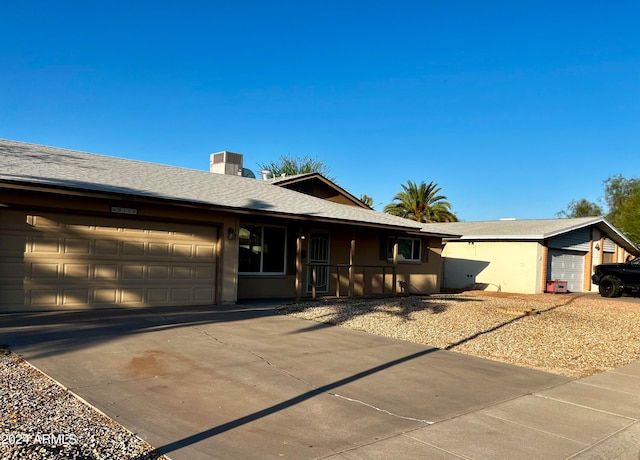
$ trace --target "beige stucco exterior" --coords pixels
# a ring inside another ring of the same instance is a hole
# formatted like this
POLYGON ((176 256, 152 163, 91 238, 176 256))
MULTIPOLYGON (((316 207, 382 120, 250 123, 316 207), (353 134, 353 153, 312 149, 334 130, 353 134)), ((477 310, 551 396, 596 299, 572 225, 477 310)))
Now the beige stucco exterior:
POLYGON ((0 270, 6 275, 0 282, 0 295, 5 296, 4 310, 32 309, 97 308, 107 306, 112 295, 114 305, 131 307, 174 304, 179 301, 189 305, 232 304, 242 299, 311 297, 312 293, 308 288, 308 264, 309 239, 312 233, 327 234, 329 246, 328 288, 316 295, 367 296, 401 292, 400 282, 404 282, 412 294, 439 292, 441 269, 441 239, 366 226, 290 219, 280 216, 254 216, 248 213, 213 210, 208 207, 144 197, 51 189, 34 186, 3 188, 0 200, 0 270), (244 222, 286 227, 286 273, 276 275, 239 273, 239 228, 244 222), (424 249, 422 260, 410 262, 388 260, 382 252, 389 236, 420 239, 424 249), (25 250, 25 241, 44 236, 55 250, 41 252, 25 250), (185 270, 189 265, 191 273, 198 273, 189 285, 172 276, 174 270, 185 270), (97 273, 105 261, 112 266, 112 281, 100 280, 97 273), (70 239, 88 250, 71 258, 66 251, 70 239), (108 240, 113 252, 105 255, 96 253, 95 246, 108 240), (176 259, 171 252, 176 243, 190 256, 176 259), (40 277, 29 275, 44 267, 51 271, 40 277), (196 252, 206 250, 209 255, 202 259, 195 257, 196 252), (74 277, 68 269, 73 265, 76 270, 74 277), (41 296, 39 302, 32 303, 34 296, 41 296), (168 248, 165 256, 158 248, 168 248), (128 253, 126 247, 140 250, 128 253), (75 227, 76 234, 69 233, 75 227))
POLYGON ((606 232, 593 226, 589 230, 589 240, 577 242, 570 237, 564 241, 569 247, 561 249, 550 239, 533 240, 495 239, 451 240, 445 244, 442 255, 443 265, 442 288, 455 290, 466 289, 483 289, 487 290, 529 294, 547 292, 547 280, 550 280, 554 270, 563 274, 571 292, 598 292, 598 286, 592 283, 591 276, 596 265, 604 263, 624 262, 631 253, 608 237, 606 232), (579 263, 583 268, 578 278, 575 270, 579 263), (557 263, 556 268, 552 267, 553 263, 557 263))
POLYGON ((451 241, 446 243, 442 252, 443 262, 443 288, 450 289, 464 289, 474 285, 479 288, 494 291, 513 292, 530 294, 543 292, 544 254, 545 248, 537 242, 451 241))
POLYGON ((398 262, 394 269, 393 261, 381 256, 381 245, 386 245, 386 238, 390 235, 377 228, 311 224, 301 225, 292 222, 287 231, 287 266, 285 275, 256 275, 240 274, 238 278, 238 300, 249 299, 259 296, 275 298, 290 298, 296 296, 296 241, 299 235, 305 236, 301 241, 301 297, 311 297, 313 292, 308 287, 312 269, 308 264, 309 241, 311 233, 325 234, 329 241, 329 257, 328 268, 329 282, 326 290, 316 292, 316 297, 327 296, 363 296, 388 295, 394 293, 394 280, 397 294, 401 292, 400 281, 406 282, 411 293, 424 294, 439 292, 441 271, 441 239, 416 236, 411 238, 420 238, 427 254, 424 261, 416 262, 398 262))

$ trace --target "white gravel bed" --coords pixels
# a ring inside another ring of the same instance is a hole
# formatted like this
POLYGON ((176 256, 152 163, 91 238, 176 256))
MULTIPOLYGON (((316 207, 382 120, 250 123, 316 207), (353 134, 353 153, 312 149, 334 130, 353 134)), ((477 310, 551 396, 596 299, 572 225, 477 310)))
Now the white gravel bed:
POLYGON ((474 291, 461 294, 441 294, 381 299, 350 300, 330 299, 305 302, 284 306, 278 312, 301 318, 341 326, 463 353, 572 377, 581 377, 613 369, 640 359, 640 305, 608 300, 589 294, 582 296, 553 294, 525 295, 474 291))
POLYGON ((168 459, 152 451, 154 448, 123 427, 78 399, 58 384, 6 349, 0 347, 0 414, 2 426, 0 430, 0 458, 4 460, 27 459, 31 460, 52 459, 168 459))

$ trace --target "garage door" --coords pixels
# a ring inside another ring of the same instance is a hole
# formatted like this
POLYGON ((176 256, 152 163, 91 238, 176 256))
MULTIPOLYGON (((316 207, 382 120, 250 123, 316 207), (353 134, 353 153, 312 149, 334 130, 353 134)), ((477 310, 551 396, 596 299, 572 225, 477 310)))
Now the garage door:
POLYGON ((3 310, 38 310, 47 309, 126 306, 202 305, 215 303, 216 240, 216 228, 192 225, 139 221, 128 219, 104 218, 48 214, 36 215, 5 210, 0 213, 0 301, 3 310))
POLYGON ((547 273, 550 280, 560 280, 567 281, 567 287, 570 292, 583 292, 584 288, 584 253, 558 250, 549 250, 549 265, 547 273))

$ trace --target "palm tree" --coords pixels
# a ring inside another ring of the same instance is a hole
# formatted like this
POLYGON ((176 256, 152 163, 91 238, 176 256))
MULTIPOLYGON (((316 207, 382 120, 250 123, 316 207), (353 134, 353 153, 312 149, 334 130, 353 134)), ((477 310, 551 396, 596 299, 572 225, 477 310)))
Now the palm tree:
POLYGON ((397 193, 394 198, 392 203, 384 207, 384 212, 420 222, 458 222, 457 216, 451 212, 451 205, 447 200, 446 196, 437 194, 442 190, 433 182, 427 184, 423 181, 418 185, 410 180, 406 184, 408 185, 401 184, 403 191, 397 193))
POLYGON ((370 207, 372 207, 374 202, 373 198, 365 194, 362 194, 359 199, 359 200, 365 204, 370 207))

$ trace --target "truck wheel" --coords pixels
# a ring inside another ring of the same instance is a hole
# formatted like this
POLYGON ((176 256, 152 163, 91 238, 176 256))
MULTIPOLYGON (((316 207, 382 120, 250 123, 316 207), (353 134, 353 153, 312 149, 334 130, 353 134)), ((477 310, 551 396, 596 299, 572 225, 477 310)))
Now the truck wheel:
POLYGON ((599 292, 602 297, 608 297, 606 298, 616 297, 620 295, 620 281, 618 278, 610 276, 605 276, 600 280, 599 287, 599 292))

